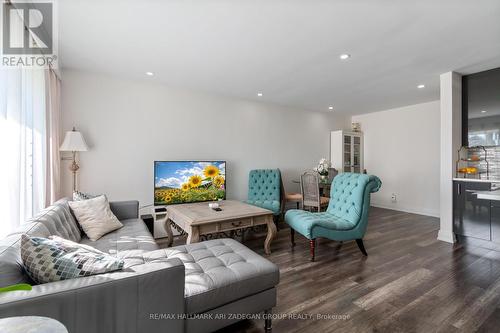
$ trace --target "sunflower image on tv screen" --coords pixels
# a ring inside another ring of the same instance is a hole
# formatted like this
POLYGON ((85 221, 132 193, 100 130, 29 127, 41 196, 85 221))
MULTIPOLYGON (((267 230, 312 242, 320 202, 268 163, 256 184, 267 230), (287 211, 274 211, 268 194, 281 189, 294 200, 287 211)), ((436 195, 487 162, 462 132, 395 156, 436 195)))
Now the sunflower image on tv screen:
POLYGON ((226 165, 225 161, 157 161, 155 164, 155 178, 154 201, 155 205, 165 205, 209 201, 214 201, 226 198, 226 182, 225 177, 226 165))

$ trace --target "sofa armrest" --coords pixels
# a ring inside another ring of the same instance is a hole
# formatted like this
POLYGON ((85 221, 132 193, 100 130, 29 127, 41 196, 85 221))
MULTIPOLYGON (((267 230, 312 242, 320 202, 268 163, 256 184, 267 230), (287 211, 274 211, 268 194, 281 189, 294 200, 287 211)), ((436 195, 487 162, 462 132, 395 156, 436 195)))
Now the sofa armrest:
POLYGON ((130 219, 134 219, 138 218, 139 206, 139 201, 133 200, 128 201, 118 201, 110 202, 110 208, 113 213, 120 220, 130 219))
POLYGON ((180 315, 184 313, 184 293, 185 275, 183 263, 179 259, 175 258, 166 261, 146 263, 122 271, 49 283, 33 286, 32 291, 18 291, 0 294, 0 317, 31 315, 51 317, 63 323, 70 333, 81 333, 94 332, 98 333, 127 332, 133 333, 148 332, 165 332, 168 326, 168 332, 184 332, 184 322, 180 315))

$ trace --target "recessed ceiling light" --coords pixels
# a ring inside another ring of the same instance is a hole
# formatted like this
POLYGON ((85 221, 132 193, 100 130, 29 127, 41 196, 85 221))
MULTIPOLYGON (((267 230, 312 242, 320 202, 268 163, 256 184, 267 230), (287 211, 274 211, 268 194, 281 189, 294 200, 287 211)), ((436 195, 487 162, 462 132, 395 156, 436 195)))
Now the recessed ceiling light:
POLYGON ((155 74, 152 72, 148 72, 150 71, 144 73, 148 76, 152 76, 155 74))
POLYGON ((425 86, 424 84, 421 84, 417 86, 418 89, 422 89, 426 87, 425 86))
POLYGON ((481 113, 486 113, 487 111, 486 110, 482 110, 481 113))
POLYGON ((328 108, 329 110, 333 110, 333 106, 329 106, 328 108))
POLYGON ((348 54, 342 54, 339 56, 341 60, 346 60, 350 58, 351 56, 348 54))
POLYGON ((262 97, 263 95, 264 94, 260 92, 258 93, 257 94, 258 97, 262 97))

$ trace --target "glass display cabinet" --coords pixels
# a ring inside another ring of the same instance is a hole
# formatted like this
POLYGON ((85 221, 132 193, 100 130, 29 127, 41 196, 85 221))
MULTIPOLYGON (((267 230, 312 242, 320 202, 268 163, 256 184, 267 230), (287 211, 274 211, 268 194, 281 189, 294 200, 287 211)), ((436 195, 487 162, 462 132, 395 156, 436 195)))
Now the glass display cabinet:
POLYGON ((331 146, 330 159, 333 167, 341 172, 346 172, 361 173, 364 171, 363 154, 363 134, 360 132, 334 131, 331 134, 331 146))

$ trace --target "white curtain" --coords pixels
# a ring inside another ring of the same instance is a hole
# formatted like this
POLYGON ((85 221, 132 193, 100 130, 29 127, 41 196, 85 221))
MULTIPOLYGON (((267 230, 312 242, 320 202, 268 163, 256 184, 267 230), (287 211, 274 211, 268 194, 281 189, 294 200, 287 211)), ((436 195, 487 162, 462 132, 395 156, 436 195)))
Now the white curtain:
POLYGON ((49 206, 60 198, 61 185, 60 184, 60 154, 59 149, 61 134, 61 125, 60 84, 60 80, 53 70, 46 69, 45 72, 46 109, 46 150, 47 154, 45 182, 45 206, 49 206))
POLYGON ((45 200, 47 153, 45 73, 43 69, 0 69, 0 209, 0 237, 6 234, 45 207, 45 200))

